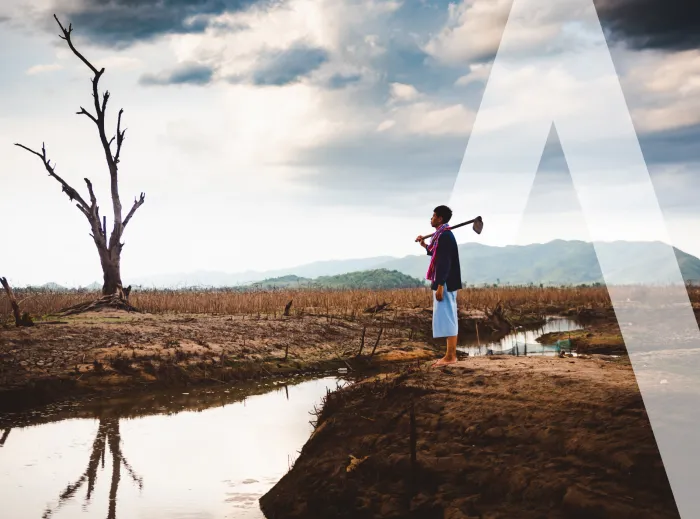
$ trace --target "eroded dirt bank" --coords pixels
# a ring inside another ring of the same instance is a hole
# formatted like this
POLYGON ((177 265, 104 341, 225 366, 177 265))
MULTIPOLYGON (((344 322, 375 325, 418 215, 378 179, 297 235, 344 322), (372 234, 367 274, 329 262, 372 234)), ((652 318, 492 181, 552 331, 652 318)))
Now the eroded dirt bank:
POLYGON ((383 375, 329 395, 321 412, 317 428, 290 472, 260 501, 267 518, 438 518, 443 519, 494 518, 674 518, 679 517, 632 369, 626 360, 524 357, 474 357, 441 371, 415 368, 398 375, 383 375), (411 405, 415 410, 416 467, 411 462, 411 405))
MULTIPOLYGON (((427 308, 398 308, 350 319, 319 315, 267 316, 192 315, 184 314, 145 314, 121 312, 93 312, 65 318, 52 318, 54 325, 39 320, 35 327, 19 328, 8 325, 0 327, 0 412, 14 411, 63 399, 164 386, 189 386, 195 384, 214 384, 347 368, 351 372, 377 368, 384 365, 439 357, 444 350, 444 341, 432 339, 432 311, 427 308)), ((478 331, 482 340, 496 340, 515 327, 542 324, 546 319, 531 309, 511 309, 502 312, 500 307, 491 312, 460 309, 460 336, 468 337, 478 331)), ((605 325, 603 343, 619 331, 606 312, 588 316, 587 333, 598 334, 598 329, 605 325)), ((572 317, 577 317, 582 311, 574 309, 572 317)))
POLYGON ((388 363, 433 358, 437 354, 411 330, 395 328, 392 323, 379 320, 362 323, 322 317, 267 318, 202 315, 157 315, 120 312, 101 312, 60 319, 62 324, 39 324, 30 328, 0 328, 0 413, 51 402, 61 398, 92 394, 105 394, 121 390, 136 390, 160 386, 184 386, 203 383, 210 384, 346 368, 351 371, 388 363), (361 358, 357 358, 365 333, 361 358))

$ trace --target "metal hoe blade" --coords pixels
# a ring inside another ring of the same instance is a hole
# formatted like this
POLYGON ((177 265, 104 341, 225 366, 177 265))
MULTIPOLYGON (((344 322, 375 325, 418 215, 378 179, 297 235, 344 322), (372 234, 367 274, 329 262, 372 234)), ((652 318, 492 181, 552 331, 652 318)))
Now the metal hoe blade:
POLYGON ((481 233, 483 229, 483 221, 481 217, 478 217, 475 221, 473 225, 473 229, 477 234, 481 234, 481 233))

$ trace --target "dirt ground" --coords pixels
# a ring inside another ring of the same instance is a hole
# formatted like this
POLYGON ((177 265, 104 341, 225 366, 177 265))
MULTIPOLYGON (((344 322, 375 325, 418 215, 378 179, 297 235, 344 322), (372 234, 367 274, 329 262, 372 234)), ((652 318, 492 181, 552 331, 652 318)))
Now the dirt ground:
POLYGON ((432 358, 436 353, 411 330, 395 328, 390 321, 377 320, 354 322, 316 316, 267 318, 202 315, 158 315, 121 312, 100 312, 59 319, 61 324, 38 324, 30 328, 0 327, 0 412, 23 405, 26 396, 44 403, 58 396, 129 388, 136 389, 160 384, 183 385, 202 382, 217 383, 276 375, 284 375, 339 368, 358 369, 365 365, 382 328, 382 334, 371 362, 376 363, 432 358), (364 331, 365 336, 362 358, 357 359, 364 331))
MULTIPOLYGON (((34 327, 17 328, 9 324, 0 327, 0 412, 15 411, 67 398, 124 391, 137 391, 155 386, 189 386, 195 384, 211 384, 348 368, 352 372, 392 363, 435 358, 444 350, 444 342, 432 340, 432 310, 428 308, 393 309, 389 311, 348 319, 320 315, 250 316, 127 313, 122 311, 105 311, 39 320, 34 327)), ((470 337, 479 328, 483 340, 498 340, 510 327, 542 324, 543 317, 524 309, 512 309, 507 313, 508 323, 496 314, 489 317, 482 311, 460 309, 460 336, 470 337)), ((588 319, 585 340, 597 340, 597 351, 619 348, 622 340, 612 313, 599 311, 596 315, 580 315, 588 319)), ((552 309, 553 313, 566 313, 567 309, 552 309)), ((580 309, 569 317, 579 317, 580 309)))
POLYGON ((319 417, 316 429, 289 473, 260 501, 267 518, 434 518, 438 519, 559 518, 663 519, 679 517, 633 372, 627 359, 599 356, 588 359, 496 356, 470 358, 444 370, 426 369, 427 362, 397 375, 382 375, 329 395, 319 417), (415 411, 415 467, 411 461, 411 406, 415 411))

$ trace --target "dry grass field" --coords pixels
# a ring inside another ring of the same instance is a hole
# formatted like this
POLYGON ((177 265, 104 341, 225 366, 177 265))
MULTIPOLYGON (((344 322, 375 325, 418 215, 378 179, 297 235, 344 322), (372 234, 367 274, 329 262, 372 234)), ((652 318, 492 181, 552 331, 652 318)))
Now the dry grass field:
MULTIPOLYGON (((62 309, 98 298, 99 293, 18 290, 14 292, 23 312, 29 313, 37 326, 15 328, 8 297, 0 294, 0 398, 6 402, 20 402, 16 396, 41 389, 41 398, 68 393, 82 393, 122 387, 143 387, 157 383, 180 384, 223 381, 282 373, 320 370, 357 361, 357 355, 370 356, 373 363, 411 361, 439 356, 441 347, 431 338, 432 296, 430 289, 411 289, 384 291, 358 290, 282 290, 247 292, 231 290, 187 291, 152 290, 131 292, 130 302, 141 312, 92 312, 67 317, 59 314, 62 309), (388 302, 380 313, 366 311, 388 302), (282 315, 288 302, 293 301, 289 315, 282 315)), ((504 315, 509 327, 541 325, 546 315, 562 315, 589 320, 582 339, 576 341, 588 354, 591 345, 598 349, 624 348, 606 287, 548 288, 530 287, 466 288, 459 293, 460 333, 481 332, 481 340, 491 340, 490 334, 507 333, 501 327, 504 315)), ((700 307, 700 290, 693 288, 688 290, 695 307, 700 307)), ((641 288, 630 287, 623 295, 633 300, 641 288)))
MULTIPOLYGON (((251 292, 220 290, 185 291, 165 290, 134 291, 129 299, 134 306, 145 312, 155 314, 173 313, 180 314, 241 315, 273 315, 281 313, 288 301, 293 301, 291 312, 295 315, 312 313, 351 318, 372 306, 389 301, 393 308, 425 308, 431 305, 431 293, 429 289, 401 289, 380 291, 358 290, 282 290, 251 292)), ((493 308, 500 301, 506 308, 539 312, 545 312, 552 308, 561 309, 586 306, 596 308, 604 308, 612 305, 606 287, 564 287, 560 288, 544 287, 499 287, 495 288, 467 288, 459 292, 459 308, 476 309, 493 308)), ((20 289, 14 291, 23 311, 37 317, 54 314, 70 306, 95 299, 99 294, 94 292, 68 292, 30 291, 20 289)), ((11 309, 7 298, 3 293, 0 297, 0 320, 10 319, 11 309)), ((688 288, 691 299, 694 303, 700 303, 700 287, 688 288)), ((637 289, 629 287, 631 295, 637 289)))

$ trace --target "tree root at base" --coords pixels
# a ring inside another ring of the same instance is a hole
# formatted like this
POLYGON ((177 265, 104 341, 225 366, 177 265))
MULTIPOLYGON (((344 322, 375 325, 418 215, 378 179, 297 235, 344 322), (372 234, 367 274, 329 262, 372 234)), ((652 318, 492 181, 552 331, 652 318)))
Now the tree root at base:
POLYGON ((112 310, 123 310, 123 311, 140 313, 140 310, 129 304, 127 300, 123 299, 119 294, 115 294, 105 296, 93 301, 78 304, 60 311, 59 314, 64 317, 92 311, 98 311, 107 309, 112 310))

